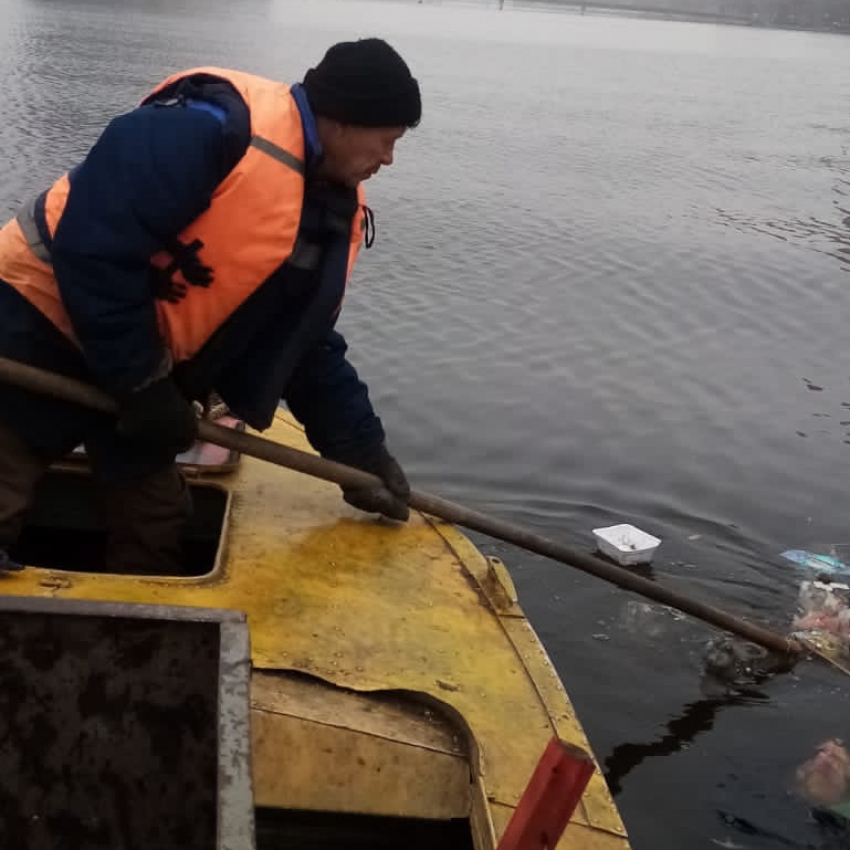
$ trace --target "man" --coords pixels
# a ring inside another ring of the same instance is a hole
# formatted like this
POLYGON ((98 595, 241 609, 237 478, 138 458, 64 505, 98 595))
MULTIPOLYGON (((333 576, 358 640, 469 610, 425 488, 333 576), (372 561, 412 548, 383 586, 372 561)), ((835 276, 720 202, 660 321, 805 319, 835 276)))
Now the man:
MULTIPOLYGON (((190 509, 188 489, 173 460, 196 439, 196 418, 192 403, 217 392, 233 413, 258 430, 268 428, 281 398, 302 423, 313 447, 326 457, 369 471, 385 481, 385 488, 344 491, 344 499, 357 508, 406 521, 409 487, 403 472, 386 447, 384 430, 370 403, 367 389, 345 357, 346 342, 334 329, 347 279, 363 238, 369 247, 375 228, 360 184, 393 161, 394 144, 421 119, 420 90, 402 57, 380 38, 333 45, 299 85, 289 86, 240 72, 211 68, 182 72, 161 83, 137 108, 111 122, 81 164, 28 204, 0 232, 0 355, 98 384, 117 398, 118 420, 0 384, 0 548, 5 554, 19 534, 35 486, 49 464, 84 441, 103 494, 109 533, 106 566, 118 572, 167 573, 178 568, 182 531, 190 509)), ((2 554, 7 570, 18 567, 2 554)))

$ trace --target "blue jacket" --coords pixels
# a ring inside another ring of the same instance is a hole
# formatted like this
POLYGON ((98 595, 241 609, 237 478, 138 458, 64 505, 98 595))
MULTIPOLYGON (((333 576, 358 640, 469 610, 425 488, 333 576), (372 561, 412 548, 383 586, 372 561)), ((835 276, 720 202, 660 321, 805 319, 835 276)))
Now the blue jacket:
MULTIPOLYGON (((93 380, 117 395, 128 392, 155 371, 162 354, 151 291, 149 257, 208 208, 213 192, 246 150, 250 136, 250 119, 246 105, 229 83, 200 78, 184 82, 174 98, 163 92, 156 99, 114 119, 70 178, 72 190, 51 247, 55 275, 93 380)), ((304 426, 310 443, 324 456, 353 463, 384 440, 384 430, 372 407, 367 388, 346 358, 346 340, 334 330, 331 312, 310 310, 303 282, 292 278, 284 265, 231 318, 222 337, 175 373, 190 396, 198 397, 214 387, 235 412, 254 427, 266 428, 281 396, 304 426)), ((302 91, 294 89, 305 128, 309 165, 321 157, 314 121, 302 91)), ((305 197, 303 227, 309 208, 305 197)), ((14 336, 22 328, 6 328, 14 336)))

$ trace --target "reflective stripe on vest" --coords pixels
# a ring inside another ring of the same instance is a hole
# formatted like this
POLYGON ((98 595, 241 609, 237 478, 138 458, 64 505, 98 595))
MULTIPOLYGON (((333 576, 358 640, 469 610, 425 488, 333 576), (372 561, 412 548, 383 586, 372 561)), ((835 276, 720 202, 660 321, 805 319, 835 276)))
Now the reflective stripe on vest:
POLYGON ((51 263, 51 257, 49 249, 42 239, 35 217, 35 206, 40 198, 34 198, 22 207, 17 216, 17 221, 30 249, 39 260, 45 263, 51 263))
POLYGON ((283 149, 268 140, 258 136, 253 136, 249 144, 254 147, 295 171, 302 176, 305 174, 305 164, 303 160, 299 159, 283 149))
MULTIPOLYGON (((36 213, 36 207, 39 202, 43 202, 44 192, 24 204, 17 214, 16 219, 30 248, 37 258, 43 262, 51 264, 52 260, 50 249, 45 242, 39 229, 36 213)), ((285 150, 279 147, 272 142, 259 136, 254 136, 250 141, 250 145, 254 147, 303 176, 305 172, 305 163, 285 150)), ((310 249, 316 246, 304 246, 305 250, 301 251, 302 259, 297 264, 299 268, 314 268, 318 266, 319 253, 311 254, 308 262, 306 255, 310 249)))

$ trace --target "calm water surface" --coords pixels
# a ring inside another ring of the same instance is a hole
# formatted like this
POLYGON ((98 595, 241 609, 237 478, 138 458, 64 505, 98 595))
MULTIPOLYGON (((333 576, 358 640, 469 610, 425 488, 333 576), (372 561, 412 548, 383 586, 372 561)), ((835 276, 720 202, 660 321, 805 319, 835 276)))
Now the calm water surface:
MULTIPOLYGON (((850 391, 846 321, 850 312, 850 169, 848 165, 850 38, 477 6, 286 0, 77 2, 73 0, 0 0, 0 68, 4 105, 0 139, 0 210, 4 215, 80 158, 111 115, 128 107, 166 74, 197 64, 221 64, 293 81, 335 40, 376 33, 390 39, 408 59, 424 90, 424 123, 400 144, 395 166, 368 186, 378 220, 378 242, 362 259, 342 320, 352 353, 415 486, 528 525, 577 547, 590 548, 592 528, 625 520, 664 538, 653 572, 664 583, 783 631, 788 629, 801 576, 777 556, 783 549, 849 545, 850 391)), ((831 848, 848 842, 816 821, 791 792, 794 769, 822 738, 850 735, 847 685, 830 670, 808 664, 744 697, 720 693, 702 681, 700 660, 710 630, 660 609, 643 610, 634 598, 573 570, 501 544, 478 540, 509 563, 523 603, 564 679, 614 791, 637 850, 696 848, 831 848)))

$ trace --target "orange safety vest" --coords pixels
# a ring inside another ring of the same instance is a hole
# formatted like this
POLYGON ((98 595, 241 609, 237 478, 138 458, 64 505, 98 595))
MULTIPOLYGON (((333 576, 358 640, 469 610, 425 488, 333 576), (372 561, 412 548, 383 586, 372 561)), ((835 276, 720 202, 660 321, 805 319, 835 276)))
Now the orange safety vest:
MULTIPOLYGON (((226 319, 294 253, 304 198, 305 151, 303 129, 299 111, 287 85, 245 73, 204 66, 173 75, 152 91, 150 97, 185 77, 196 74, 214 75, 231 83, 245 100, 251 116, 251 141, 245 154, 214 192, 209 208, 179 234, 178 240, 186 246, 200 240, 199 259, 213 271, 212 287, 190 286, 178 269, 172 273, 172 283, 185 285, 185 294, 174 302, 156 299, 158 319, 164 343, 176 363, 190 358, 197 353, 226 319)), ((38 236, 32 203, 0 231, 0 278, 13 286, 76 344, 72 324, 61 299, 48 252, 38 236)), ((48 191, 45 202, 46 223, 51 236, 55 235, 71 186, 66 173, 48 191)), ((363 237, 365 194, 358 186, 359 213, 353 216, 347 275, 351 274, 363 237)), ((151 258, 151 264, 163 270, 175 260, 168 252, 159 252, 151 258)))

